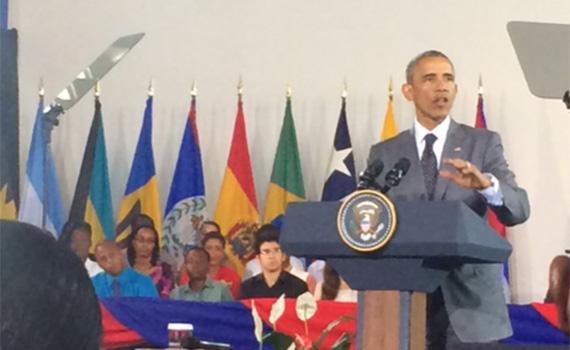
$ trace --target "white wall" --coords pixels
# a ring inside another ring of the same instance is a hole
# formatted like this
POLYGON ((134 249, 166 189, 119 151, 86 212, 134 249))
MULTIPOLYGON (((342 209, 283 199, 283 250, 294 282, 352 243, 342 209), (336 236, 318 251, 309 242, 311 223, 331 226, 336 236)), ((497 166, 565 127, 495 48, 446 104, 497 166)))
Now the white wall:
MULTIPOLYGON (((511 0, 495 1, 430 1, 252 0, 248 1, 144 0, 100 1, 53 0, 49 1, 10 1, 10 26, 19 29, 20 58, 21 160, 25 164, 37 98, 36 92, 40 77, 44 77, 47 102, 118 36, 143 31, 147 36, 102 82, 102 99, 112 190, 115 211, 124 190, 141 123, 148 82, 151 77, 155 80, 154 149, 163 205, 166 201, 189 102, 189 92, 193 80, 198 81, 198 123, 204 159, 207 197, 212 209, 215 204, 225 165, 236 111, 236 84, 241 73, 245 84, 245 114, 260 209, 263 205, 284 109, 286 83, 293 86, 293 105, 308 199, 317 200, 320 195, 339 110, 342 81, 346 78, 349 86, 348 115, 357 168, 362 170, 369 146, 377 140, 386 107, 386 89, 390 75, 398 88, 404 80, 404 67, 411 57, 425 49, 436 48, 446 52, 455 63, 460 91, 452 114, 457 121, 474 124, 478 75, 483 74, 488 125, 502 134, 507 156, 520 184, 528 190, 533 210, 529 222, 508 232, 515 249, 511 265, 515 301, 541 300, 547 288, 547 272, 550 259, 570 246, 570 165, 568 161, 570 116, 560 101, 538 99, 530 94, 505 28, 509 20, 569 23, 570 4, 568 0, 530 1, 511 0)), ((92 96, 87 96, 63 117, 52 138, 65 204, 70 205, 93 111, 92 96)), ((414 111, 398 92, 394 100, 398 128, 410 127, 414 111)))

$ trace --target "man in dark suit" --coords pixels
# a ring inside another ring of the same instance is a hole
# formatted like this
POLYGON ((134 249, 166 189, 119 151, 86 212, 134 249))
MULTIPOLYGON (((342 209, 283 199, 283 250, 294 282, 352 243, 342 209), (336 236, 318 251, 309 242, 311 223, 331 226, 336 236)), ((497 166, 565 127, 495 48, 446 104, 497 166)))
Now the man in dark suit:
MULTIPOLYGON (((401 89, 405 98, 415 104, 416 118, 413 127, 388 140, 372 146, 368 160, 369 164, 380 158, 389 167, 402 157, 408 158, 411 164, 408 174, 404 177, 399 186, 391 189, 389 195, 392 199, 459 200, 464 202, 479 215, 484 216, 487 208, 491 208, 505 225, 512 226, 523 222, 529 217, 529 204, 526 192, 516 184, 514 173, 509 169, 503 154, 503 149, 499 134, 483 129, 476 129, 453 121, 449 115, 457 92, 454 67, 447 56, 437 51, 427 51, 414 58, 408 65, 406 71, 406 82, 401 89)), ((500 266, 495 264, 465 264, 452 271, 437 291, 428 296, 427 324, 427 338, 428 348, 441 350, 458 339, 463 342, 491 342, 510 336, 512 333, 501 283, 500 266)))

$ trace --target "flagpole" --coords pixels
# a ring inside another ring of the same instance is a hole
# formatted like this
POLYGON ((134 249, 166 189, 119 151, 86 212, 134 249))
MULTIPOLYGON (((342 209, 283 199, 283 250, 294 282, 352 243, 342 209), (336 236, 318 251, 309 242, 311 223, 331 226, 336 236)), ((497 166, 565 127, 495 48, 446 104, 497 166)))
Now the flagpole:
MULTIPOLYGON (((43 142, 42 157, 42 173, 43 191, 43 195, 44 199, 42 207, 42 229, 46 230, 47 222, 47 216, 49 204, 48 176, 47 163, 47 149, 49 145, 49 136, 53 127, 49 128, 45 126, 48 121, 48 119, 44 113, 43 117, 42 130, 44 138, 43 142)), ((43 107, 43 103, 45 92, 43 78, 42 76, 39 85, 38 93, 40 101, 43 107)), ((57 123, 56 119, 53 120, 57 123)))

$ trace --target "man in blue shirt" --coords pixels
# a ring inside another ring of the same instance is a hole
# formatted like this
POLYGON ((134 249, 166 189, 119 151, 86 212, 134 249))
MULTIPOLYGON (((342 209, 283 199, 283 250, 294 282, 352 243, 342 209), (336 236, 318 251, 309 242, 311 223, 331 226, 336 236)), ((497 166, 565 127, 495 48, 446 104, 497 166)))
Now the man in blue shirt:
POLYGON ((104 271, 98 274, 91 279, 97 296, 101 298, 108 297, 158 297, 158 292, 150 277, 137 272, 126 265, 124 257, 116 242, 108 240, 99 243, 95 249, 95 255, 98 263, 104 271))

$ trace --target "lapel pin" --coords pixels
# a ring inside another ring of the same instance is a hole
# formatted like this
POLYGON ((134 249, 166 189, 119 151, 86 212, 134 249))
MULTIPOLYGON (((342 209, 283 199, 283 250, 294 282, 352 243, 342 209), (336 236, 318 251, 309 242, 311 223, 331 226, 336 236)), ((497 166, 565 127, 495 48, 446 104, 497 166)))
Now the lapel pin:
POLYGON ((457 152, 461 151, 461 147, 457 147, 453 150, 456 152, 457 152))

